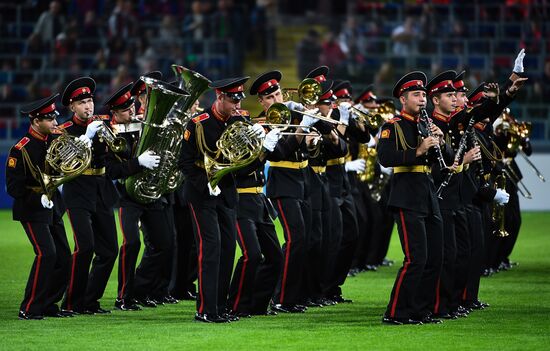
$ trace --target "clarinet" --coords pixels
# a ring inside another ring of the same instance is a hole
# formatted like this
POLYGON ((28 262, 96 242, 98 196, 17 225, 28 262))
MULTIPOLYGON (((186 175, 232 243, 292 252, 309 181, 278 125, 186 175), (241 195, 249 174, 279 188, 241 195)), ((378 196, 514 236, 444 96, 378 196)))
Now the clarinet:
MULTIPOLYGON (((484 170, 483 161, 481 157, 479 160, 474 161, 477 165, 476 174, 478 178, 479 178, 481 182, 485 182, 480 186, 483 187, 487 187, 489 183, 485 181, 484 174, 484 170)), ((470 136, 471 136, 472 142, 474 147, 479 147, 479 142, 477 136, 475 132, 475 129, 472 128, 469 132, 470 136)))
MULTIPOLYGON (((420 108, 420 117, 418 125, 419 134, 424 138, 429 137, 433 137, 432 126, 432 122, 427 113, 426 108, 420 108)), ((445 163, 441 148, 439 144, 434 146, 439 164, 440 168, 442 169, 447 167, 445 163)))
MULTIPOLYGON (((473 128, 475 121, 473 117, 471 117, 467 127, 459 142, 459 144, 454 159, 454 163, 458 163, 462 157, 465 151, 467 144, 468 137, 470 133, 473 128)), ((449 172, 443 181, 440 185, 436 193, 439 199, 443 199, 441 195, 443 190, 449 183, 452 177, 455 173, 453 171, 449 171, 449 172)))

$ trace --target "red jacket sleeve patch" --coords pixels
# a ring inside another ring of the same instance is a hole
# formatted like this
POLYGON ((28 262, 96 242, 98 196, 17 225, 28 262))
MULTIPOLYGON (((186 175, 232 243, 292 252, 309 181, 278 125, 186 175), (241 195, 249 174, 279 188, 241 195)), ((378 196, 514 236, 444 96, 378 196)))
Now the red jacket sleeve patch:
POLYGON ((192 120, 194 123, 198 123, 203 121, 209 118, 210 117, 208 113, 204 113, 202 114, 197 116, 192 119, 192 120))
POLYGON ((73 122, 72 121, 68 121, 64 123, 59 126, 58 125, 58 129, 64 129, 69 127, 73 125, 73 122))
POLYGON ((23 137, 15 146, 16 149, 20 150, 31 140, 27 137, 23 137))
POLYGON ((8 160, 7 166, 10 168, 14 168, 16 167, 17 159, 14 157, 9 157, 8 160))
POLYGON ((390 133, 391 133, 389 129, 386 129, 382 131, 381 134, 381 138, 388 138, 390 137, 390 133))

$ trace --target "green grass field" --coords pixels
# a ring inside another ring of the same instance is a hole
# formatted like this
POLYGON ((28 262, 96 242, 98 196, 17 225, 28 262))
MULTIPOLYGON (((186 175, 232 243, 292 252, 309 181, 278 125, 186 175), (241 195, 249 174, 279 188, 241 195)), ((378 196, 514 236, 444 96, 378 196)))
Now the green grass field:
MULTIPOLYGON (((32 249, 19 223, 13 222, 9 211, 0 211, 0 240, 0 349, 10 350, 19 349, 94 350, 113 349, 194 349, 238 349, 361 350, 423 350, 427 349, 494 350, 544 350, 550 342, 550 263, 548 239, 550 217, 549 213, 524 213, 523 227, 512 259, 520 264, 513 269, 482 280, 480 297, 491 304, 490 308, 472 313, 469 317, 436 325, 410 326, 387 326, 380 323, 395 275, 397 267, 383 268, 376 272, 363 273, 348 280, 344 288, 344 295, 353 299, 355 303, 308 310, 306 314, 252 318, 229 324, 204 324, 193 321, 194 303, 186 301, 175 305, 135 312, 114 311, 111 315, 95 316, 80 316, 68 319, 49 319, 41 321, 21 321, 16 318, 32 258, 32 249)), ((111 309, 116 293, 116 269, 109 283, 102 305, 111 309)), ((399 262, 402 258, 398 241, 393 239, 389 256, 399 262)))

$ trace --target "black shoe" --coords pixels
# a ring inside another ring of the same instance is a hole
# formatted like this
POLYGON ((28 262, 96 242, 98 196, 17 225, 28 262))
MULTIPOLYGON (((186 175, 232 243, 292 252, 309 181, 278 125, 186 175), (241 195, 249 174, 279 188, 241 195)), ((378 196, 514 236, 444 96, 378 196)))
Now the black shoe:
POLYGON ((377 269, 376 265, 366 265, 365 268, 366 271, 377 271, 378 267, 377 269))
POLYGON ((328 306, 332 306, 337 304, 337 302, 332 300, 333 299, 327 298, 321 298, 320 301, 321 301, 323 305, 328 306))
POLYGON ((440 319, 434 318, 433 317, 429 315, 421 319, 421 322, 424 324, 440 324, 444 322, 440 319))
POLYGON ((252 316, 252 314, 251 313, 235 311, 233 311, 229 312, 230 315, 235 316, 239 318, 251 318, 252 316))
POLYGON ((43 320, 45 316, 41 315, 29 313, 26 313, 22 311, 19 311, 18 318, 22 320, 43 320))
POLYGON ((321 303, 317 300, 319 299, 307 299, 305 303, 305 306, 310 307, 324 307, 324 304, 321 303))
POLYGON ((225 312, 227 313, 222 313, 220 316, 230 321, 231 322, 235 322, 240 320, 240 317, 234 314, 229 313, 225 312))
POLYGON ((102 308, 98 306, 99 307, 94 307, 86 308, 84 312, 82 313, 87 314, 110 314, 111 312, 112 311, 108 310, 102 308))
POLYGON ((423 325, 422 321, 411 319, 406 319, 387 317, 383 317, 382 322, 382 323, 386 324, 397 325, 411 324, 412 325, 423 325))
POLYGON ((446 319, 450 320, 454 319, 458 319, 458 316, 447 313, 440 313, 438 314, 434 314, 433 317, 440 319, 446 319))
POLYGON ((180 302, 177 299, 170 295, 167 295, 162 298, 162 299, 165 304, 176 304, 180 302))
POLYGON ((137 299, 132 299, 134 303, 140 305, 144 307, 152 308, 156 308, 157 307, 157 303, 147 297, 143 298, 137 299))
POLYGON ((335 295, 330 299, 338 303, 352 303, 354 302, 350 299, 346 299, 344 298, 340 295, 335 295))
POLYGON ((454 318, 451 319, 464 318, 468 316, 469 315, 462 313, 461 313, 457 311, 454 311, 449 314, 454 318))
POLYGON ((186 291, 183 295, 175 297, 178 298, 180 300, 196 300, 196 294, 190 291, 186 291))
POLYGON ((391 266, 395 263, 394 262, 393 260, 386 259, 388 258, 384 258, 380 264, 380 266, 390 267, 391 266))
POLYGON ((304 309, 300 308, 296 305, 275 304, 274 304, 272 305, 271 306, 271 310, 278 312, 285 313, 304 313, 305 311, 304 309))
POLYGON ((116 299, 115 302, 114 307, 119 310, 124 311, 137 311, 142 309, 135 303, 135 300, 131 299, 116 299))
POLYGON ((148 300, 153 302, 157 306, 164 305, 164 302, 162 298, 147 298, 148 300))
POLYGON ((198 313, 197 311, 194 318, 196 321, 208 323, 228 323, 231 321, 218 315, 213 315, 202 313, 198 313))
POLYGON ((51 311, 49 312, 44 313, 45 318, 46 317, 61 318, 65 318, 72 317, 74 316, 71 314, 62 313, 61 311, 51 311))

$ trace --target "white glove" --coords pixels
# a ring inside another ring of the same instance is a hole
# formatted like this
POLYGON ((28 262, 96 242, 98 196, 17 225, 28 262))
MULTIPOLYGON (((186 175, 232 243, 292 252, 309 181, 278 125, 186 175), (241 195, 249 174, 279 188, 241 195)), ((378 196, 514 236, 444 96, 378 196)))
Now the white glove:
POLYGON ((292 101, 287 101, 283 103, 286 107, 290 109, 290 110, 303 111, 305 110, 305 106, 304 108, 303 104, 292 101))
POLYGON ((504 190, 497 187, 495 197, 494 196, 494 201, 498 204, 504 204, 508 203, 510 195, 504 190))
POLYGON ((89 138, 84 134, 80 136, 79 135, 78 139, 85 143, 89 149, 92 145, 92 142, 90 138, 89 138))
POLYGON ((350 111, 349 107, 352 105, 350 103, 342 102, 338 107, 338 109, 340 113, 340 122, 341 122, 347 126, 348 124, 349 126, 350 111))
POLYGON ((345 164, 345 168, 346 172, 352 171, 359 172, 364 172, 364 171, 366 167, 366 163, 364 159, 357 159, 355 160, 346 162, 345 164))
POLYGON ((309 127, 319 121, 319 119, 306 115, 304 115, 301 122, 300 121, 300 126, 302 126, 304 131, 309 131, 309 127))
POLYGON ((280 137, 280 129, 274 129, 269 132, 265 136, 263 143, 263 147, 268 151, 272 152, 274 149, 280 137))
POLYGON ((259 138, 265 138, 266 134, 263 126, 259 124, 253 124, 251 128, 256 134, 259 138))
POLYGON ((390 176, 393 172, 393 168, 391 167, 385 167, 381 165, 380 164, 380 169, 382 173, 387 175, 390 176))
POLYGON ((218 196, 221 192, 220 188, 217 186, 214 188, 213 189, 210 183, 206 184, 208 185, 209 194, 212 196, 218 196))
POLYGON ((87 125, 85 134, 89 139, 93 139, 97 132, 101 127, 103 124, 103 122, 101 121, 94 121, 87 125))
POLYGON ((517 56, 515 60, 513 72, 518 73, 523 73, 524 71, 523 60, 525 56, 525 49, 522 49, 517 56))
POLYGON ((52 209, 54 205, 52 201, 44 194, 41 197, 41 203, 43 207, 43 208, 48 209, 52 209))
POLYGON ((63 184, 62 184, 58 186, 58 189, 61 194, 63 193, 63 184))
POLYGON ((160 156, 154 154, 153 151, 147 150, 139 156, 138 157, 138 163, 142 166, 148 169, 154 169, 159 165, 160 161, 160 156))
POLYGON ((368 144, 367 142, 367 147, 371 148, 376 147, 376 138, 372 137, 372 136, 371 134, 371 139, 370 137, 368 144))

